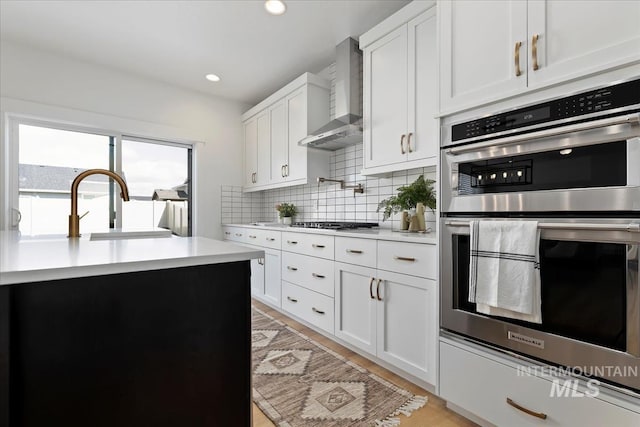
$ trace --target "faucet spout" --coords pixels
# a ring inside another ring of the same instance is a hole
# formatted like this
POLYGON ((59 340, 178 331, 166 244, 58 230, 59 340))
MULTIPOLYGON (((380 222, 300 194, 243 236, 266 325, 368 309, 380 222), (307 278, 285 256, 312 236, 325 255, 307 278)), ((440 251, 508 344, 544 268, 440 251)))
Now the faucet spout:
POLYGON ((80 218, 78 215, 77 198, 78 200, 78 188, 81 181, 88 176, 96 174, 100 174, 108 176, 117 182, 121 190, 120 196, 125 201, 129 201, 128 188, 124 180, 117 174, 111 171, 104 169, 89 169, 79 174, 72 183, 71 188, 71 213, 69 216, 69 231, 68 236, 69 238, 80 237, 79 226, 80 218))

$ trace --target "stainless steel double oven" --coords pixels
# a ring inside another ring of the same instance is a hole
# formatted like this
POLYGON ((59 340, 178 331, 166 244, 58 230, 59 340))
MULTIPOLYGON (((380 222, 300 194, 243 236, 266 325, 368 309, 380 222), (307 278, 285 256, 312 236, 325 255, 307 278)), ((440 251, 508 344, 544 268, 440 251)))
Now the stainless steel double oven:
POLYGON ((554 365, 573 368, 635 393, 640 393, 640 368, 640 282, 638 271, 640 240, 640 78, 453 125, 444 129, 441 156, 441 325, 443 330, 554 365), (542 297, 542 324, 536 324, 476 313, 475 303, 468 302, 469 260, 469 221, 474 219, 493 220, 537 220, 541 231, 540 254, 542 297))

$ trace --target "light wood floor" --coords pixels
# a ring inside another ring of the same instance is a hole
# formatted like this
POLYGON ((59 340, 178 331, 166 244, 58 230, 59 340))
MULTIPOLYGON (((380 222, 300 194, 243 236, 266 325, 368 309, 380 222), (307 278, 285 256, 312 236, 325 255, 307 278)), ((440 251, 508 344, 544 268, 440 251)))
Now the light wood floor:
MULTIPOLYGON (((383 378, 417 395, 428 396, 428 403, 408 417, 400 414, 401 427, 414 427, 437 426, 447 427, 464 426, 475 426, 476 424, 447 409, 443 400, 361 356, 288 317, 257 301, 252 299, 253 304, 261 310, 336 352, 383 378)), ((254 403, 253 408, 253 427, 274 427, 273 423, 262 413, 254 403)))

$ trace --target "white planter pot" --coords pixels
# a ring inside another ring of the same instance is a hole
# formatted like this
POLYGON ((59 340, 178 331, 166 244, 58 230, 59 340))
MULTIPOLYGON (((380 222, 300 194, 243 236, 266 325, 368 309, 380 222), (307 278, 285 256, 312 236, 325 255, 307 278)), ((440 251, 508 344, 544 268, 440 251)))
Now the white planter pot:
POLYGON ((292 217, 283 217, 282 219, 282 223, 286 225, 291 225, 292 223, 292 217))

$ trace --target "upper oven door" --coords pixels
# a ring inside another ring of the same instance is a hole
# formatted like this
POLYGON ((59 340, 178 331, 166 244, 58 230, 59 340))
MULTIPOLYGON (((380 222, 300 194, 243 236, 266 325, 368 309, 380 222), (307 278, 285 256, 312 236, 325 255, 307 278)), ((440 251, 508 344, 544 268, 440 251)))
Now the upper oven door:
POLYGON ((442 149, 441 154, 441 181, 442 213, 493 212, 524 212, 603 211, 640 212, 640 113, 611 117, 532 133, 442 149))

